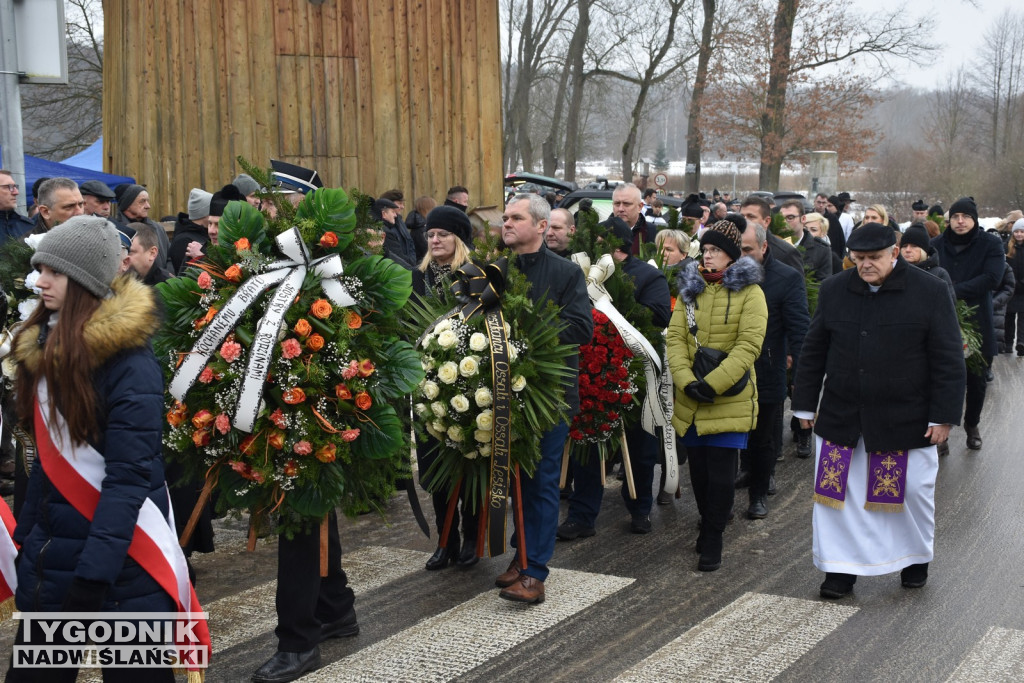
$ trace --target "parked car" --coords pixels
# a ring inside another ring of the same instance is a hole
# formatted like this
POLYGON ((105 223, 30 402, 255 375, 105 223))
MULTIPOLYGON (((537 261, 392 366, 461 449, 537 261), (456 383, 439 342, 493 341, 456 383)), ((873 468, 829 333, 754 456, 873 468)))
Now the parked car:
MULTIPOLYGON (((592 200, 592 208, 597 211, 600 221, 606 220, 612 213, 612 190, 588 189, 582 189, 569 194, 562 199, 558 206, 566 209, 573 213, 577 212, 579 202, 585 198, 592 200)), ((659 196, 665 206, 679 209, 684 200, 675 197, 659 196)))
POLYGON ((504 183, 506 188, 506 194, 513 192, 538 192, 542 194, 553 190, 556 194, 565 195, 578 189, 578 185, 574 182, 527 172, 518 172, 506 175, 504 183))

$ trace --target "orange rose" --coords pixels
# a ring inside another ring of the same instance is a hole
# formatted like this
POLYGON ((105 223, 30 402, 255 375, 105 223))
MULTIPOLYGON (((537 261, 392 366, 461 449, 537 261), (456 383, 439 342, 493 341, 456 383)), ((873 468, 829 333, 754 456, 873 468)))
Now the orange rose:
POLYGON ((288 460, 283 467, 283 471, 285 475, 289 477, 293 477, 297 476, 298 472, 298 468, 297 463, 293 460, 288 460))
POLYGON ((374 371, 375 367, 372 361, 368 359, 364 359, 358 363, 358 372, 360 376, 365 378, 370 376, 374 371))
POLYGON ((315 317, 322 319, 328 318, 332 314, 333 309, 330 303, 324 299, 319 299, 312 303, 310 311, 315 317))
POLYGON ((341 400, 347 400, 351 399, 353 395, 350 389, 343 383, 336 385, 335 391, 337 398, 341 400))
POLYGON ((336 458, 336 447, 334 443, 330 443, 317 450, 316 454, 316 458, 322 462, 327 463, 333 462, 336 458))
POLYGON ((270 434, 267 439, 269 445, 276 450, 283 450, 285 443, 285 436, 283 432, 275 431, 270 434))
POLYGON ((192 438, 193 441, 196 447, 203 447, 209 445, 211 438, 211 432, 207 429, 202 429, 194 432, 192 438))
POLYGON ((307 337, 312 332, 312 328, 309 322, 305 318, 300 318, 296 323, 293 329, 297 335, 303 338, 307 337))
POLYGON ((328 231, 321 236, 319 243, 322 247, 329 248, 335 248, 338 244, 338 240, 337 236, 334 232, 328 231))
POLYGON ((257 438, 255 435, 251 435, 242 440, 239 446, 241 452, 246 455, 253 455, 256 451, 256 442, 257 438))
POLYGON ((325 343, 324 338, 318 334, 313 334, 306 340, 306 346, 310 351, 316 352, 322 349, 325 343))
POLYGON ((219 310, 214 307, 212 307, 207 310, 206 316, 195 321, 194 326, 195 329, 200 329, 209 323, 216 315, 219 310))
POLYGON ((208 410, 204 409, 197 412, 192 419, 192 423, 195 428, 201 430, 207 428, 213 423, 215 416, 208 410))
POLYGON ((362 410, 368 410, 372 405, 372 399, 368 393, 363 391, 355 395, 355 403, 358 408, 362 410))
POLYGON ((286 390, 283 394, 283 400, 290 405, 295 405, 304 402, 306 398, 304 391, 298 387, 297 387, 286 390))
POLYGON ((174 408, 171 409, 167 414, 167 422, 173 427, 177 427, 184 423, 187 417, 187 406, 181 402, 177 402, 174 408))
POLYGON ((236 264, 234 264, 224 271, 224 277, 228 280, 234 282, 240 282, 242 275, 240 267, 236 264))
POLYGON ((234 243, 236 250, 241 251, 250 250, 251 246, 249 240, 243 237, 238 240, 234 243))
POLYGON ((354 312, 349 311, 346 315, 346 322, 347 326, 351 329, 359 329, 362 325, 362 319, 360 315, 354 312))

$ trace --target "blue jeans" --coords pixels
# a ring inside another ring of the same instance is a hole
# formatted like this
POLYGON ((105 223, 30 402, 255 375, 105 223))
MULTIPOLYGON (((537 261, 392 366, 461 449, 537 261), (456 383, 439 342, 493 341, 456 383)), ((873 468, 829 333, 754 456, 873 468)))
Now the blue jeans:
MULTIPOLYGON (((549 572, 547 565, 554 553, 559 509, 559 484, 562 455, 568 432, 568 425, 564 420, 540 437, 541 458, 532 477, 523 476, 522 487, 524 530, 528 564, 525 574, 541 581, 546 580, 549 572)), ((516 545, 516 539, 513 535, 512 543, 516 545)))

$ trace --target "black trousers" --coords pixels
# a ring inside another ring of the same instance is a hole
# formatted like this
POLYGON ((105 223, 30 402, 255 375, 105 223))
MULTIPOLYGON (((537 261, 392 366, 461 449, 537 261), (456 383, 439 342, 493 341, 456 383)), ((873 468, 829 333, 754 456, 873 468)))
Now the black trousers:
POLYGON ((282 534, 279 538, 276 606, 278 621, 275 633, 279 641, 278 650, 285 652, 306 652, 320 643, 321 624, 331 623, 340 619, 353 609, 354 593, 347 583, 347 577, 341 566, 341 547, 336 513, 332 510, 328 517, 328 576, 320 577, 320 554, 319 527, 315 526, 304 533, 298 533, 290 540, 282 534))
MULTIPOLYGON (((980 374, 968 370, 966 381, 966 403, 964 417, 964 427, 975 427, 979 424, 985 400, 987 385, 983 370, 980 374)), ((984 360, 986 367, 991 367, 993 356, 985 355, 984 360)))
MULTIPOLYGON (((468 505, 465 487, 461 487, 459 495, 459 504, 456 505, 448 538, 445 546, 450 552, 458 553, 460 549, 460 525, 463 538, 473 540, 476 536, 478 528, 479 510, 474 510, 468 505)), ((437 458, 437 441, 428 435, 426 442, 417 443, 417 462, 421 487, 428 492, 431 483, 427 472, 437 458)), ((449 504, 449 493, 443 490, 431 493, 432 505, 434 511, 439 544, 449 504)), ((478 499, 476 507, 481 503, 478 499)))
POLYGON ((758 401, 758 417, 755 429, 751 432, 747 448, 746 469, 750 476, 749 492, 751 498, 767 495, 770 477, 773 473, 776 459, 776 442, 781 440, 782 430, 782 417, 784 410, 784 402, 764 402, 758 401))
POLYGON ((702 531, 711 531, 719 534, 724 531, 734 500, 738 449, 723 448, 708 446, 697 446, 687 448, 691 482, 698 510, 701 516, 702 531))
POLYGON ((1009 353, 1014 351, 1014 341, 1016 336, 1016 344, 1024 344, 1024 312, 1015 312, 1007 311, 1005 317, 1005 327, 1004 336, 1005 352, 1009 353))

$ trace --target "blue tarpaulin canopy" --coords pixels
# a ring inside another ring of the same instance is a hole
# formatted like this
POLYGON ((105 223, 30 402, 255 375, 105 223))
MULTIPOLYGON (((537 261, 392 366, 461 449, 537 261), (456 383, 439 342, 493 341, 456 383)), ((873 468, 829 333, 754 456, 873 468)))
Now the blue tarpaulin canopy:
POLYGON ((91 145, 80 152, 63 160, 61 163, 77 167, 94 171, 102 171, 103 167, 103 139, 102 135, 98 140, 91 145))
MULTIPOLYGON (((31 189, 36 180, 42 177, 67 177, 80 184, 88 180, 100 180, 113 189, 118 185, 124 183, 135 183, 135 179, 131 177, 104 173, 93 168, 66 163, 49 161, 26 154, 24 158, 25 175, 26 177, 27 203, 31 204, 31 189)), ((70 159, 76 159, 94 149, 94 153, 96 160, 97 168, 102 168, 102 137, 94 145, 70 159)))

